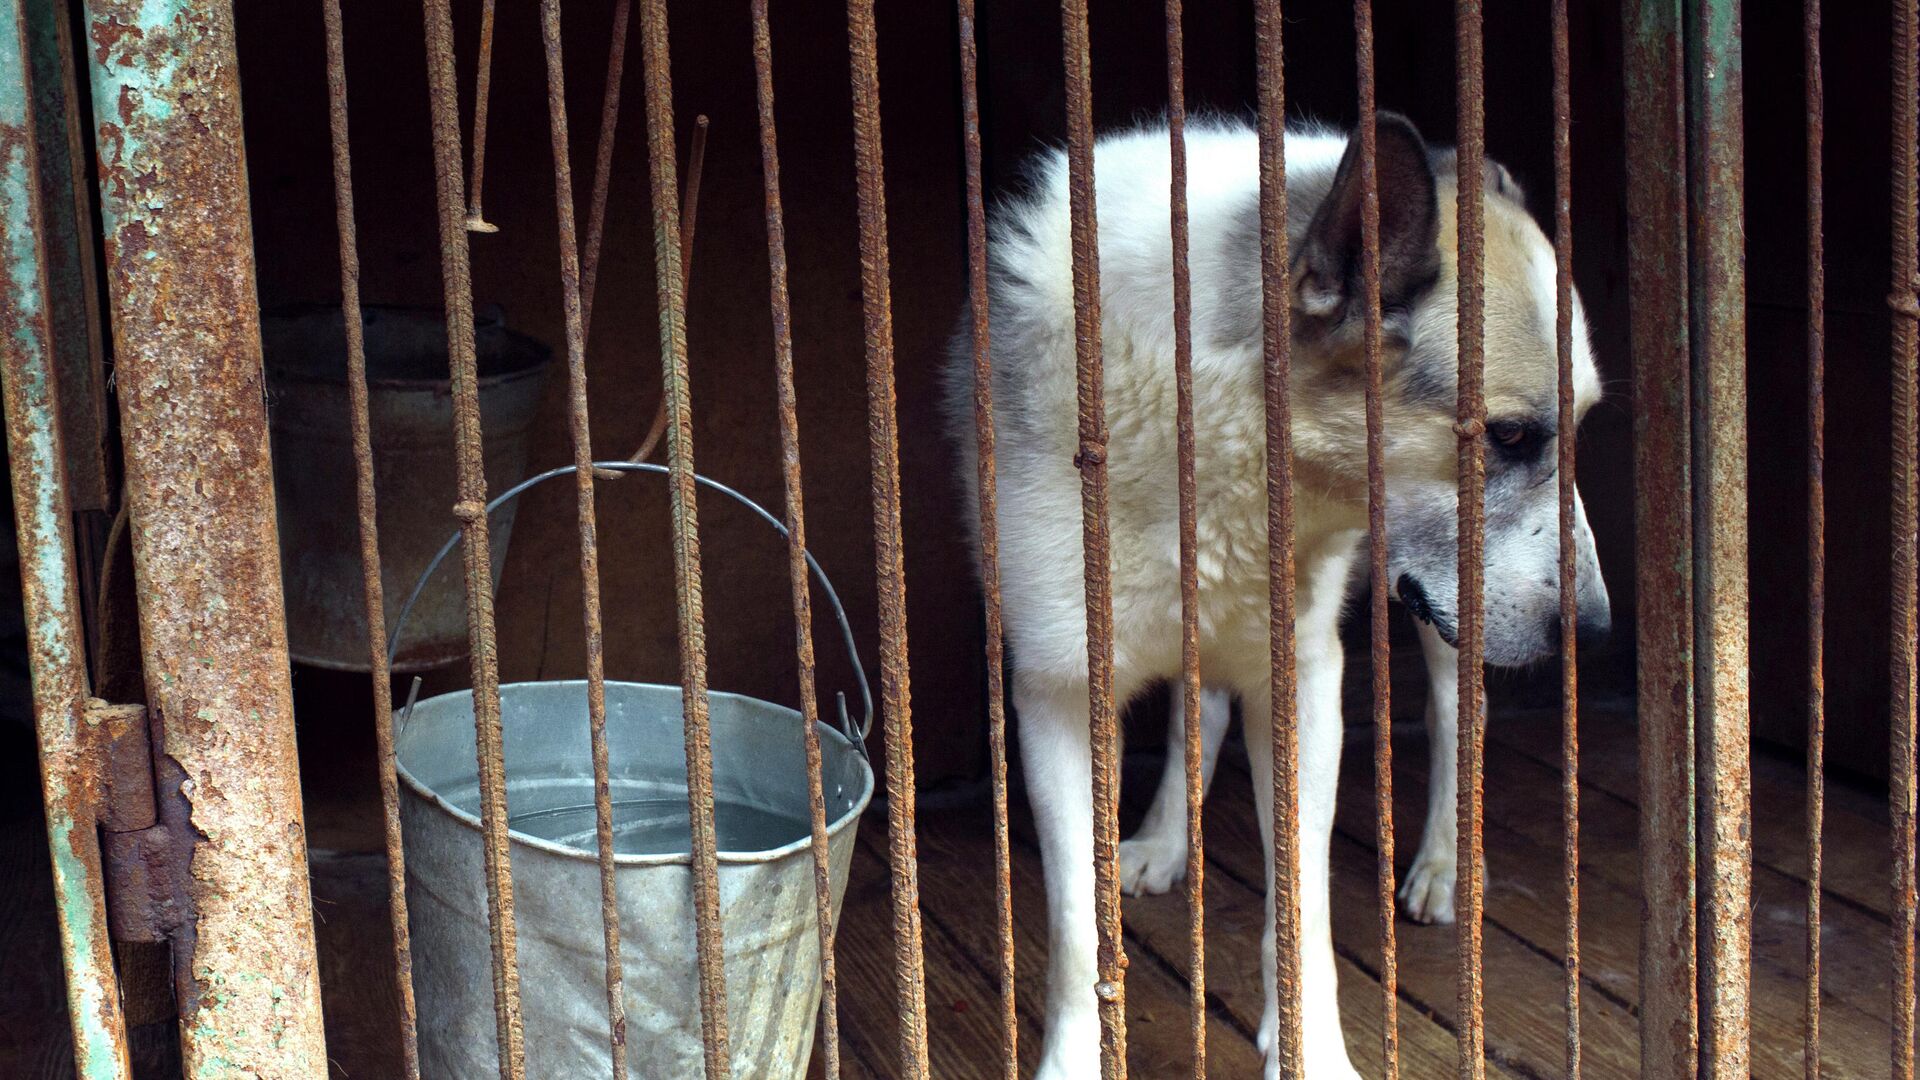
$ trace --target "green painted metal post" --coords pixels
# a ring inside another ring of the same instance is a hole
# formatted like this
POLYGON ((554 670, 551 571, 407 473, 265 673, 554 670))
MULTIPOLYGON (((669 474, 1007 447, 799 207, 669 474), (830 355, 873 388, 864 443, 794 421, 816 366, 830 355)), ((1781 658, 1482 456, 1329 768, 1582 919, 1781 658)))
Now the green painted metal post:
POLYGON ((159 744, 154 748, 161 822, 172 841, 183 917, 171 933, 183 1053, 190 1078, 318 1078, 327 1076, 276 525, 232 4, 226 0, 88 0, 86 30, 102 214, 148 710, 158 716, 159 744))
POLYGON ((125 1030, 108 937, 97 822, 101 804, 96 770, 90 769, 87 694, 65 460, 62 453, 51 298, 48 294, 26 35, 22 0, 0 1, 0 270, 0 373, 28 627, 35 714, 76 1072, 84 1080, 130 1077, 125 1030))

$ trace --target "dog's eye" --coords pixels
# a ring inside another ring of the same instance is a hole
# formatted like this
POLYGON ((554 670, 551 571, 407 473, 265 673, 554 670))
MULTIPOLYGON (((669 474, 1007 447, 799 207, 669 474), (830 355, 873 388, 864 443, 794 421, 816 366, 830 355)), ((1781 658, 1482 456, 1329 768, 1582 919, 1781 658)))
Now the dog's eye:
POLYGON ((1514 420, 1495 420, 1487 425, 1487 437, 1501 455, 1511 460, 1528 460, 1535 456, 1545 442, 1545 432, 1540 426, 1529 422, 1514 420))

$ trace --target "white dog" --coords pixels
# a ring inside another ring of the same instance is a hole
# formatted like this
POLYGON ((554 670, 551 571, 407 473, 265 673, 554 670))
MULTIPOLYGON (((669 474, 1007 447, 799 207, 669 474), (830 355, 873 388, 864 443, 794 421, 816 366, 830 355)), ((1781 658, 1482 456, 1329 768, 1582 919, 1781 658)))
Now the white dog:
MULTIPOLYGON (((990 247, 993 386, 996 401, 1002 585, 1026 780, 1043 856, 1051 948, 1041 1080, 1099 1075, 1090 746, 1067 168, 1061 153, 1038 161, 1030 192, 997 208, 990 247)), ((1306 1070, 1313 1079, 1354 1076, 1340 1028, 1328 912, 1328 852, 1341 743, 1339 618, 1366 517, 1359 174, 1344 134, 1304 128, 1286 135, 1293 324, 1291 393, 1295 463, 1299 798, 1301 929, 1306 1070)), ((1210 684, 1241 696, 1262 838, 1272 837, 1266 496, 1257 140, 1245 125, 1211 122, 1188 127, 1202 669, 1210 684)), ((1180 669, 1180 625, 1167 131, 1148 128, 1102 138, 1096 150, 1116 691, 1120 702, 1180 669)), ((1457 620, 1455 159, 1429 150, 1407 120, 1380 115, 1377 159, 1384 342, 1390 574, 1401 602, 1448 640, 1457 620)), ((1502 168, 1472 179, 1485 187, 1486 660, 1524 664, 1558 645, 1554 253, 1502 168)), ((971 357, 964 331, 953 347, 948 407, 972 493, 971 357)), ((1591 630, 1607 626, 1608 606, 1583 508, 1578 518, 1579 609, 1591 630)), ((1258 1041, 1277 1077, 1272 895, 1263 946, 1267 1005, 1258 1041)), ((1577 407, 1584 412, 1600 392, 1582 320, 1575 353, 1577 407)))

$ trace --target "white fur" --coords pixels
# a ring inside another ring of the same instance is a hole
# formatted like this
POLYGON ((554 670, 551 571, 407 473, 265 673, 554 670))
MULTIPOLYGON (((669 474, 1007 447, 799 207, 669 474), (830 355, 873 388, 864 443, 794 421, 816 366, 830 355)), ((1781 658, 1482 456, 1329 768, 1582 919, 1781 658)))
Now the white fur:
MULTIPOLYGON (((1056 152, 1037 163, 1031 195, 999 207, 990 239, 993 373, 998 461, 1000 573, 1022 756, 1044 867, 1051 948, 1041 1080, 1068 1080, 1099 1075, 1087 647, 1070 232, 1065 159, 1056 152)), ((1260 828, 1272 871, 1272 820, 1266 424, 1258 324, 1257 255, 1244 236, 1259 185, 1257 139, 1245 126, 1195 123, 1188 130, 1201 664, 1210 685, 1242 697, 1260 828)), ((1180 611, 1167 135, 1158 127, 1106 136, 1095 147, 1116 702, 1180 670, 1180 611)), ((1306 1074, 1312 1080, 1355 1077, 1341 1030, 1329 915, 1329 848, 1342 737, 1340 690, 1343 660, 1337 629, 1365 516, 1364 495, 1295 484, 1295 628, 1299 806, 1286 809, 1298 824, 1303 1028, 1306 1074)), ((1292 206, 1287 232, 1296 248, 1345 151, 1345 135, 1317 129, 1288 132, 1285 149, 1292 206)), ((1389 483, 1401 465, 1438 491, 1451 483, 1452 441, 1390 434, 1389 483)), ((973 496, 972 363, 963 330, 950 367, 948 413, 965 460, 961 474, 973 496)), ((1346 455, 1329 466, 1354 476, 1352 420, 1295 412, 1296 439, 1317 438, 1322 456, 1346 455)), ((1273 903, 1269 894, 1262 952, 1266 1007, 1259 1038, 1268 1077, 1277 1077, 1273 903)), ((1166 852, 1136 848, 1136 889, 1174 873, 1166 852)), ((1414 334, 1451 334, 1451 299, 1416 314, 1414 334)))

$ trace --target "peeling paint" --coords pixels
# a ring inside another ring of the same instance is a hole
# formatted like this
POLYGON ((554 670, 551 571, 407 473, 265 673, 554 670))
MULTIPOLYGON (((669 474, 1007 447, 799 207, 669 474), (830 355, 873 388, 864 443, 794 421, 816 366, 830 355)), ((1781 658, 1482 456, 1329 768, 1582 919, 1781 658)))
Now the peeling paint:
POLYGON ((33 131, 31 78, 25 51, 24 15, 20 0, 0 0, 0 261, 0 369, 27 623, 36 726, 76 1070, 84 1080, 128 1077, 130 1069, 108 938, 95 819, 100 802, 85 767, 86 742, 81 722, 86 698, 65 477, 59 435, 33 131))

